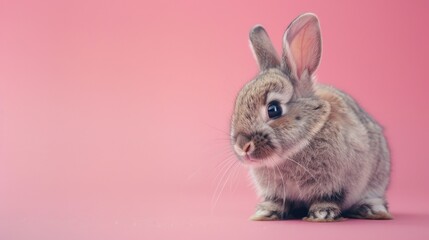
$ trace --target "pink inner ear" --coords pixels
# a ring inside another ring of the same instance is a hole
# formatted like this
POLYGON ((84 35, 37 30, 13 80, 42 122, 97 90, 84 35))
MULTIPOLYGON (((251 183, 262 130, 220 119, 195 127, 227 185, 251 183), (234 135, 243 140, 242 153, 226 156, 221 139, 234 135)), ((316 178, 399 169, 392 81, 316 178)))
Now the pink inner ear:
POLYGON ((307 19, 307 21, 297 22, 289 29, 287 39, 289 43, 290 50, 294 60, 296 67, 296 72, 298 77, 301 77, 301 75, 305 69, 309 69, 308 70, 311 75, 316 69, 318 65, 320 59, 321 43, 320 36, 320 32, 316 18, 311 19, 307 19))

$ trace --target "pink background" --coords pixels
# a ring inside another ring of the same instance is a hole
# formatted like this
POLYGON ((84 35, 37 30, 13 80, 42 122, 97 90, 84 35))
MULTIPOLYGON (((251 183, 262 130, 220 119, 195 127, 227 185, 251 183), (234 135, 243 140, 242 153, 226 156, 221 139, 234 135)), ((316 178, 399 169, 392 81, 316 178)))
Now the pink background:
POLYGON ((428 145, 429 115, 428 107, 429 1, 291 1, 156 1, 36 1, 2 0, 0 4, 0 239, 281 239, 332 238, 337 235, 351 239, 429 239, 428 145), (351 93, 385 127, 392 152, 393 169, 391 186, 388 195, 395 221, 350 220, 332 224, 316 224, 299 221, 253 222, 247 221, 257 201, 244 167, 236 164, 227 172, 228 164, 236 163, 228 141, 229 121, 235 96, 241 87, 257 73, 257 68, 248 46, 248 30, 258 22, 266 27, 276 47, 280 50, 283 31, 293 18, 306 11, 314 12, 320 17, 323 39, 323 58, 317 74, 320 82, 331 84, 351 93))

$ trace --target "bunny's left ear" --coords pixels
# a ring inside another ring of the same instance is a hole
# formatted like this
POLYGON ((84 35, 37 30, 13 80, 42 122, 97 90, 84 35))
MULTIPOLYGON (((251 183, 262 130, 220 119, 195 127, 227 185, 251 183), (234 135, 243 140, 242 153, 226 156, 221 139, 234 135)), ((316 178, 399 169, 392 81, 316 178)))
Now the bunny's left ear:
POLYGON ((321 56, 321 36, 318 18, 314 14, 306 13, 296 18, 288 27, 283 37, 283 62, 282 62, 284 71, 296 77, 299 82, 306 70, 309 78, 315 71, 319 64, 321 56))

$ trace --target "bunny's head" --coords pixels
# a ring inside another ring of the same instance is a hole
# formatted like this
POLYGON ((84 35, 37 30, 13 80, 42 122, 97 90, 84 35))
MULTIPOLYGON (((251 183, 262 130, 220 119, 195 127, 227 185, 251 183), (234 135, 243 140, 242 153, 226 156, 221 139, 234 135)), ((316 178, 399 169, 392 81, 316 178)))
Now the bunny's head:
POLYGON ((237 97, 231 125, 231 137, 234 150, 242 162, 253 166, 270 166, 283 161, 308 145, 312 138, 321 128, 325 123, 330 111, 330 106, 326 101, 322 100, 315 95, 314 73, 319 65, 321 54, 321 38, 319 22, 316 16, 312 14, 303 14, 294 20, 286 30, 283 39, 283 53, 280 60, 264 28, 256 25, 249 34, 251 48, 260 68, 260 73, 243 87, 237 97))

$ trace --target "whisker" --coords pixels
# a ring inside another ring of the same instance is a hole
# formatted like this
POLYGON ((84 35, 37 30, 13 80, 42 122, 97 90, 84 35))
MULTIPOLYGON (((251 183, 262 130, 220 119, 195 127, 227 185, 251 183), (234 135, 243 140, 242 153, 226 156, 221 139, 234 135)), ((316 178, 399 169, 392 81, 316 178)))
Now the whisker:
POLYGON ((224 141, 225 140, 229 142, 231 141, 231 138, 229 137, 227 138, 214 138, 211 140, 220 141, 224 141))
POLYGON ((214 166, 214 170, 222 165, 222 163, 223 163, 227 160, 231 160, 229 159, 234 158, 235 160, 236 156, 233 152, 225 152, 221 154, 225 156, 223 156, 221 161, 215 164, 217 165, 214 166))
POLYGON ((313 174, 304 166, 298 162, 288 157, 286 157, 286 158, 279 155, 280 154, 274 153, 280 158, 285 158, 285 159, 290 161, 292 162, 301 168, 306 172, 316 181, 317 181, 317 180, 313 174))
POLYGON ((224 165, 219 171, 219 172, 216 176, 214 180, 216 180, 217 184, 212 197, 212 203, 216 195, 216 194, 222 183, 222 181, 230 168, 231 168, 233 164, 234 166, 234 162, 229 159, 226 160, 228 160, 224 165), (220 178, 217 177, 221 176, 220 177, 220 178))
POLYGON ((241 173, 242 172, 240 167, 235 167, 235 171, 233 175, 233 183, 234 183, 233 185, 232 192, 236 192, 237 188, 238 188, 238 184, 240 179, 241 173))
MULTIPOLYGON (((234 162, 233 164, 228 171, 229 171, 228 175, 227 176, 226 181, 224 181, 224 183, 222 187, 221 191, 218 197, 219 198, 223 191, 226 185, 229 181, 232 174, 234 170, 234 168, 237 169, 236 167, 238 166, 237 163, 238 162, 234 162)), ((231 184, 230 185, 231 187, 231 184)), ((230 189, 231 191, 231 188, 230 189)))
POLYGON ((222 144, 223 145, 205 144, 205 145, 209 147, 206 147, 202 149, 202 150, 209 155, 217 155, 225 153, 233 153, 233 150, 230 144, 226 145, 222 144))
MULTIPOLYGON (((224 159, 233 157, 237 156, 232 151, 228 151, 227 150, 223 151, 219 151, 216 153, 209 155, 207 155, 211 158, 218 159, 224 159)), ((218 162, 217 164, 219 164, 218 162)))
POLYGON ((313 179, 313 180, 317 181, 317 180, 313 174, 305 167, 296 161, 290 158, 285 158, 288 160, 292 162, 293 162, 299 166, 310 175, 313 179))
MULTIPOLYGON (((264 173, 263 172, 264 176, 265 180, 266 178, 267 184, 267 188, 269 192, 271 185, 271 179, 272 179, 269 172, 268 168, 265 168, 264 173)), ((274 179, 273 180, 274 182, 274 179)))
POLYGON ((226 170, 224 174, 222 175, 221 180, 217 186, 216 188, 213 196, 214 198, 217 192, 218 193, 215 200, 214 205, 213 202, 213 198, 212 199, 212 211, 216 208, 218 201, 229 179, 231 174, 231 170, 233 166, 236 166, 237 162, 232 162, 226 170), (222 183, 222 181, 227 173, 228 173, 226 180, 222 183), (218 192, 218 190, 221 184, 223 185, 222 186, 218 192))
POLYGON ((217 165, 214 169, 214 171, 217 171, 216 176, 215 174, 214 180, 216 180, 228 166, 234 162, 236 161, 233 158, 232 160, 232 156, 230 156, 228 157, 218 164, 217 165))
POLYGON ((282 216, 280 217, 284 218, 284 211, 286 203, 286 189, 285 189, 286 187, 283 175, 278 165, 274 159, 270 158, 273 162, 273 163, 277 170, 281 178, 282 182, 282 188, 283 192, 282 201, 282 216))
POLYGON ((222 133, 227 135, 230 136, 230 133, 229 132, 219 128, 213 126, 208 124, 206 124, 207 126, 222 133))

